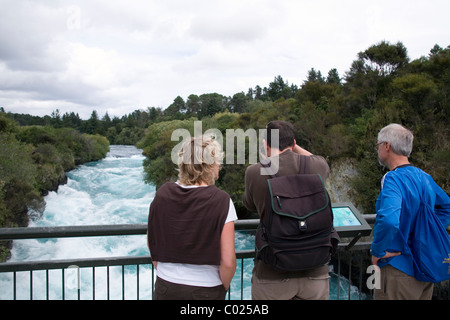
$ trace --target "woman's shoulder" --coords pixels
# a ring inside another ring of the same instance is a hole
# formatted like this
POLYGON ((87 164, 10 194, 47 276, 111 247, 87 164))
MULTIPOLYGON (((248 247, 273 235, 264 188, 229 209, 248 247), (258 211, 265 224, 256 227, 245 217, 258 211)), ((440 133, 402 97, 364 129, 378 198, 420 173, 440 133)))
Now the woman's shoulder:
POLYGON ((176 187, 178 185, 174 182, 167 182, 165 183, 159 187, 156 191, 158 194, 158 192, 162 192, 168 189, 172 189, 176 187))
POLYGON ((207 188, 211 188, 212 191, 218 195, 227 199, 230 199, 230 195, 225 191, 219 188, 215 185, 211 185, 207 188))

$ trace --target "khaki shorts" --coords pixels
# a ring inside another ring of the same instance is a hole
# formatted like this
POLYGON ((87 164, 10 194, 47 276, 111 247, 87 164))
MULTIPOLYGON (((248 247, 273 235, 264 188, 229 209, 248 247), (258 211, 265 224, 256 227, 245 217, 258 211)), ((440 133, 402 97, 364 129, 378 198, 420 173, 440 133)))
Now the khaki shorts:
POLYGON ((330 275, 327 273, 320 276, 311 277, 288 278, 281 280, 273 280, 257 279, 259 278, 253 274, 252 281, 252 299, 255 300, 329 300, 329 281, 330 275))
POLYGON ((380 281, 381 289, 374 289, 374 300, 431 300, 433 292, 433 283, 419 281, 413 277, 395 268, 390 265, 386 265, 380 269, 381 271, 380 281))

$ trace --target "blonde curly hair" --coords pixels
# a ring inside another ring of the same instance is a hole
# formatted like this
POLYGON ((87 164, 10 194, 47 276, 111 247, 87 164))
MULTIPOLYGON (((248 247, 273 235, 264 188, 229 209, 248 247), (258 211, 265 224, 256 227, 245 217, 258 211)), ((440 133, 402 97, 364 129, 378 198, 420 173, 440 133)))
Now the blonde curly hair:
POLYGON ((212 136, 203 136, 191 138, 184 141, 178 155, 179 155, 178 161, 179 173, 178 177, 181 184, 186 185, 198 185, 205 183, 212 186, 215 182, 214 169, 215 164, 220 165, 223 159, 223 154, 221 146, 212 136))

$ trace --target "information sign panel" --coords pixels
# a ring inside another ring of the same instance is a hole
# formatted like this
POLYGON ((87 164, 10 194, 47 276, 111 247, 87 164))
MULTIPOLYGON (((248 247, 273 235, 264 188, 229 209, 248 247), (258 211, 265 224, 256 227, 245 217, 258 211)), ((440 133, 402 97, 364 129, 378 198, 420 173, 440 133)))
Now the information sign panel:
POLYGON ((334 221, 333 219, 334 226, 338 233, 340 237, 354 237, 359 235, 362 236, 367 236, 371 234, 372 229, 365 219, 353 205, 352 203, 333 203, 332 206, 334 221))

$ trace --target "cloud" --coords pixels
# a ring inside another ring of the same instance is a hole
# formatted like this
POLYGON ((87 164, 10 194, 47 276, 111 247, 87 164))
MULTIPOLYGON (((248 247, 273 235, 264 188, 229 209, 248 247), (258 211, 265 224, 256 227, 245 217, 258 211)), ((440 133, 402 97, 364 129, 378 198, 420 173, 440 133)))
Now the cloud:
POLYGON ((275 2, 270 9, 266 7, 264 2, 253 1, 249 3, 245 1, 231 1, 223 3, 209 2, 211 7, 201 11, 192 18, 190 27, 188 31, 191 36, 210 42, 215 41, 230 44, 244 42, 248 44, 254 42, 259 39, 266 37, 270 29, 281 21, 284 14, 279 3, 275 2))
POLYGON ((287 0, 275 2, 266 0, 191 1, 177 0, 153 1, 144 0, 128 1, 88 1, 0 0, 0 106, 12 112, 48 115, 57 108, 62 112, 79 112, 81 117, 88 118, 94 108, 101 117, 105 112, 118 116, 153 106, 165 108, 179 95, 186 99, 188 95, 212 92, 231 95, 257 85, 266 86, 279 74, 290 83, 301 85, 312 67, 325 74, 332 68, 337 68, 342 77, 358 53, 383 39, 393 42, 402 41, 413 59, 426 55, 436 42, 443 47, 447 46, 450 23, 446 16, 450 5, 447 0, 366 2, 362 1, 320 1, 287 0))
POLYGON ((61 28, 55 28, 55 26, 64 26, 63 12, 61 8, 54 8, 45 6, 36 2, 18 1, 11 1, 11 3, 3 4, 0 14, 0 39, 2 44, 0 47, 0 59, 3 61, 12 69, 39 71, 54 70, 55 64, 55 60, 59 60, 57 52, 53 51, 53 42, 57 37, 62 35, 61 28))

